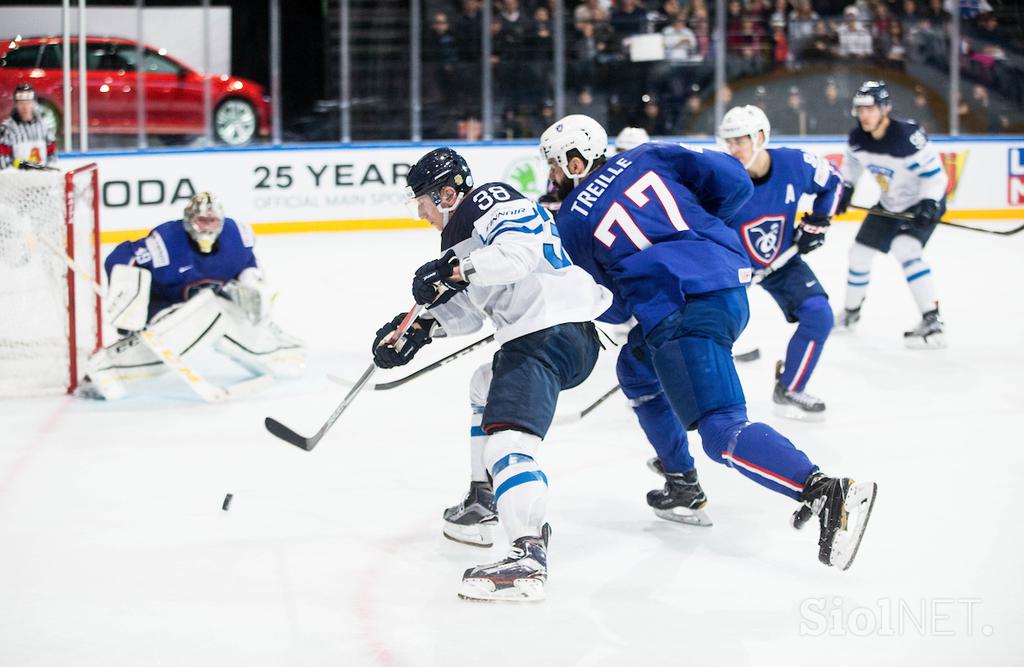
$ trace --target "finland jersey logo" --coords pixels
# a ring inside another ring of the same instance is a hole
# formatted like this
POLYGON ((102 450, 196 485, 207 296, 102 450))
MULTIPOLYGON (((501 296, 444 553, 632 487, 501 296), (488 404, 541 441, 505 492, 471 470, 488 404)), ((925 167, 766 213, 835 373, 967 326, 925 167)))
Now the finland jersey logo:
POLYGON ((782 234, 785 216, 781 215, 768 215, 744 224, 741 229, 741 238, 750 256, 759 263, 766 266, 772 262, 778 254, 782 243, 782 234))

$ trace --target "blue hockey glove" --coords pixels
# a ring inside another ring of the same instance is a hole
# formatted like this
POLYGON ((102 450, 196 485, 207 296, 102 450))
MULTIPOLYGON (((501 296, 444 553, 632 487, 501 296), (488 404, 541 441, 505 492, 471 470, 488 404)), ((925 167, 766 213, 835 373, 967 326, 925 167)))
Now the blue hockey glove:
POLYGON ((924 229, 938 222, 941 215, 940 205, 937 201, 930 199, 925 199, 919 202, 914 212, 914 218, 911 224, 920 229, 924 229))
POLYGON ((449 249, 441 258, 426 263, 416 270, 412 284, 412 294, 417 303, 432 306, 438 305, 449 300, 458 292, 468 287, 469 282, 455 281, 451 279, 455 268, 460 264, 453 250, 449 249))
POLYGON ((372 349, 374 362, 377 367, 387 369, 403 365, 409 362, 422 347, 432 342, 429 332, 434 320, 417 319, 395 346, 388 345, 385 341, 399 328, 407 313, 400 313, 394 319, 377 330, 372 349))
POLYGON ((795 242, 798 247, 800 254, 806 254, 820 247, 825 242, 825 235, 830 224, 830 218, 826 215, 814 213, 809 213, 802 216, 802 223, 798 230, 795 238, 795 242))

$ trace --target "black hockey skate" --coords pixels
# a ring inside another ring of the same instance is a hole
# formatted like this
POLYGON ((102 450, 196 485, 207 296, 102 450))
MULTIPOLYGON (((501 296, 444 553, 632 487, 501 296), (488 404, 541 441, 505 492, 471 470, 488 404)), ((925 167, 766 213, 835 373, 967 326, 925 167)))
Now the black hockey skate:
POLYGON ((813 516, 818 515, 820 527, 819 548, 819 562, 845 570, 851 566, 857 552, 871 513, 877 492, 877 484, 872 482, 856 483, 852 479, 827 477, 824 473, 816 472, 805 483, 801 496, 802 505, 792 516, 791 523, 797 529, 802 528, 813 516))
POLYGON ((779 380, 784 370, 784 363, 780 360, 776 362, 775 375, 776 381, 773 394, 773 401, 775 405, 774 411, 777 416, 804 421, 819 421, 824 420, 826 407, 822 400, 805 392, 789 391, 779 380))
POLYGON ((487 548, 493 546, 493 528, 498 522, 498 518, 495 498, 489 482, 473 481, 465 497, 460 504, 446 509, 443 515, 444 520, 443 533, 448 539, 465 544, 487 548))
POLYGON ((706 510, 707 498, 699 482, 696 470, 685 473, 666 473, 659 458, 651 458, 647 463, 649 469, 665 479, 665 488, 648 491, 647 502, 657 516, 670 521, 699 526, 712 526, 712 521, 706 510))
POLYGON ((833 330, 835 332, 853 332, 857 324, 861 318, 860 311, 861 309, 859 305, 856 309, 844 309, 844 311, 836 314, 833 330))
POLYGON ((944 337, 943 324, 939 318, 939 312, 937 308, 923 314, 921 322, 914 329, 904 332, 904 341, 907 347, 914 349, 940 349, 946 347, 946 342, 944 337))
POLYGON ((550 525, 544 523, 540 537, 527 536, 516 539, 508 556, 499 562, 467 569, 464 573, 462 587, 458 595, 462 599, 488 601, 539 601, 544 599, 547 576, 547 558, 546 551, 551 531, 550 525))

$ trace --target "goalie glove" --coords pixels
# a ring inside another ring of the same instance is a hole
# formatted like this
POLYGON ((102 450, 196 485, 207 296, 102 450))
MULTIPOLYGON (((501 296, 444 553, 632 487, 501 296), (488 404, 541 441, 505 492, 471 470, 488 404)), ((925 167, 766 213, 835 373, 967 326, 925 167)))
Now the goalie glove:
POLYGON ((414 275, 412 286, 412 294, 417 303, 430 306, 434 306, 447 302, 458 292, 468 288, 469 282, 451 280, 455 269, 459 264, 459 260, 454 251, 450 249, 440 258, 426 263, 417 269, 414 275))
POLYGON ((139 267, 122 264, 117 264, 112 267, 108 282, 108 288, 105 306, 108 322, 119 331, 139 331, 145 327, 148 319, 148 312, 152 275, 148 270, 139 267))
POLYGON ((436 323, 433 319, 417 318, 400 339, 393 345, 388 345, 387 340, 399 327, 407 314, 401 313, 376 331, 376 335, 372 348, 374 363, 378 368, 387 369, 407 364, 422 347, 432 342, 430 331, 436 323))
POLYGON ((250 267, 242 271, 236 279, 224 286, 222 293, 230 300, 239 306, 252 324, 262 324, 270 320, 277 295, 277 291, 263 279, 262 272, 258 269, 250 267))
POLYGON ((802 224, 798 229, 795 238, 795 242, 798 247, 800 254, 806 254, 820 247, 825 242, 825 235, 830 224, 830 220, 828 216, 822 214, 810 213, 802 216, 802 224))

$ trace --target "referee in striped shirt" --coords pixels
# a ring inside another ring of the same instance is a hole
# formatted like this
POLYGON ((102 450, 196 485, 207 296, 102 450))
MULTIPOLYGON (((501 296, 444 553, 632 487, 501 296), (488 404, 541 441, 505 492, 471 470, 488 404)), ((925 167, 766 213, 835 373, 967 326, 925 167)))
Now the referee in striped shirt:
POLYGON ((42 119, 36 112, 36 95, 34 89, 28 84, 23 83, 17 85, 14 91, 14 109, 11 116, 0 124, 0 170, 20 163, 34 163, 38 165, 53 165, 57 160, 55 138, 42 119))

